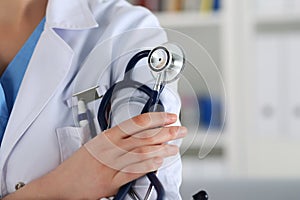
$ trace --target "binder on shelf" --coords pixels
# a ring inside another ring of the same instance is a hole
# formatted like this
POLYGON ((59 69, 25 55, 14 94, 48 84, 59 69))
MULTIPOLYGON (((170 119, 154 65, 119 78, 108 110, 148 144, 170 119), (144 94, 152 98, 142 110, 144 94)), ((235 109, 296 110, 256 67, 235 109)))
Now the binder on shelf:
POLYGON ((162 0, 161 3, 162 1, 161 8, 162 6, 162 11, 173 12, 175 12, 183 10, 183 8, 184 0, 162 0))
POLYGON ((146 7, 147 8, 152 11, 156 12, 157 11, 161 11, 161 1, 159 0, 137 0, 135 3, 135 4, 146 7))
POLYGON ((198 11, 200 7, 200 2, 202 1, 198 0, 185 0, 183 6, 183 10, 186 11, 198 11))
POLYGON ((217 11, 220 9, 221 5, 221 0, 127 0, 131 3, 135 5, 138 5, 146 7, 152 11, 162 11, 171 12, 199 10, 202 12, 206 12, 217 11))
POLYGON ((201 0, 200 8, 200 12, 206 12, 204 13, 210 12, 212 11, 213 5, 213 0, 201 0))
POLYGON ((222 123, 223 125, 222 118, 222 113, 221 102, 216 97, 212 97, 208 95, 198 96, 199 107, 200 113, 200 121, 199 119, 200 127, 201 127, 205 129, 211 128, 212 129, 217 129, 217 130, 222 128, 222 123))
POLYGON ((281 42, 282 40, 280 35, 272 33, 262 33, 257 36, 255 53, 256 57, 255 69, 254 71, 256 79, 251 80, 255 86, 255 91, 254 91, 256 97, 253 103, 253 108, 250 109, 254 111, 254 118, 256 121, 255 125, 258 132, 255 134, 264 135, 278 135, 280 132, 280 125, 283 123, 280 120, 279 106, 280 106, 280 77, 280 68, 282 63, 280 54, 281 42))
POLYGON ((264 135, 271 135, 276 136, 280 135, 286 138, 291 137, 296 137, 300 138, 300 94, 299 90, 300 80, 300 69, 299 65, 300 61, 299 57, 300 47, 300 31, 295 32, 285 33, 260 33, 257 38, 256 61, 256 72, 258 79, 253 81, 256 81, 257 99, 255 111, 256 124, 258 129, 258 133, 264 135))
POLYGON ((299 65, 300 61, 299 55, 300 49, 300 31, 293 33, 289 33, 289 34, 286 40, 287 41, 286 50, 287 71, 288 77, 286 78, 287 82, 287 101, 286 105, 287 113, 286 111, 287 116, 286 116, 289 135, 292 137, 296 137, 300 138, 300 94, 299 90, 300 80, 300 69, 299 65))
POLYGON ((221 0, 214 0, 213 3, 213 7, 212 5, 213 11, 219 11, 221 7, 221 0))

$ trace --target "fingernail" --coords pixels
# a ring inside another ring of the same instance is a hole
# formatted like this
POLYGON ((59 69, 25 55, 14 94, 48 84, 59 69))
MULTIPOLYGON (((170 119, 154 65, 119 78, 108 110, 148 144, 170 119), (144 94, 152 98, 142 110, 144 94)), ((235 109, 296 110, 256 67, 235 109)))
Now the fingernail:
POLYGON ((155 163, 158 164, 162 164, 163 160, 161 157, 156 157, 154 160, 155 163))
POLYGON ((168 122, 173 122, 177 120, 177 115, 175 114, 169 113, 168 112, 167 117, 168 122))

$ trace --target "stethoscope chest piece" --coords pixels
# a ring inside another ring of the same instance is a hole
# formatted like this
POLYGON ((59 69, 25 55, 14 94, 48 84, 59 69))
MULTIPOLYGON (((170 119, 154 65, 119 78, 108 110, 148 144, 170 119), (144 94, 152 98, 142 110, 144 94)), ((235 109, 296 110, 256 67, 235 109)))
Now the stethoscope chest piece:
POLYGON ((177 79, 182 71, 184 67, 185 62, 183 50, 177 45, 170 43, 166 43, 162 45, 155 48, 149 53, 148 60, 148 64, 151 70, 152 74, 156 80, 159 76, 159 78, 163 84, 166 84, 171 82, 177 79))

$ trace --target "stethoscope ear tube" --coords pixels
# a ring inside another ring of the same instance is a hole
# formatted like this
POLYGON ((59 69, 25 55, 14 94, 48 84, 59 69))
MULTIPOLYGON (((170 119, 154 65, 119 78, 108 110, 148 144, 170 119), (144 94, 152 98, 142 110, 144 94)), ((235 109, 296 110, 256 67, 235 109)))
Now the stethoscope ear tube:
MULTIPOLYGON (((153 104, 154 100, 150 97, 156 96, 153 93, 157 92, 155 91, 154 91, 147 86, 140 83, 139 82, 127 79, 120 82, 116 83, 110 88, 108 90, 103 97, 103 98, 98 109, 97 119, 101 129, 103 131, 109 128, 110 128, 109 121, 108 123, 110 116, 110 107, 114 93, 116 93, 121 90, 127 88, 135 88, 149 96, 149 99, 143 108, 143 109, 141 113, 145 113, 150 111, 149 110, 153 104)), ((151 172, 147 174, 147 176, 151 183, 155 183, 153 185, 157 193, 158 200, 162 200, 165 192, 163 187, 162 185, 156 176, 154 172, 151 172)), ((122 186, 119 190, 117 194, 114 199, 117 200, 121 200, 125 199, 126 196, 134 184, 135 180, 122 186)), ((159 99, 157 105, 157 107, 163 112, 164 108, 162 103, 159 99)))
POLYGON ((116 85, 115 83, 111 88, 108 89, 108 90, 102 98, 100 105, 98 109, 97 117, 98 121, 99 124, 102 131, 103 131, 109 128, 108 121, 109 110, 108 108, 111 101, 112 94, 116 85))
POLYGON ((144 114, 142 113, 153 112, 163 112, 165 111, 164 107, 159 98, 160 94, 162 91, 164 87, 163 85, 159 91, 153 90, 152 91, 151 99, 150 97, 147 102, 143 108, 143 109, 141 113, 144 114))
POLYGON ((125 72, 125 78, 129 76, 129 78, 130 78, 132 70, 139 61, 144 58, 148 56, 151 51, 152 50, 145 50, 141 51, 136 54, 131 58, 126 67, 125 72))
POLYGON ((120 187, 120 188, 118 192, 114 198, 114 200, 124 200, 126 196, 129 192, 133 185, 134 185, 135 181, 132 181, 128 183, 120 187))
MULTIPOLYGON (((123 81, 116 83, 108 89, 104 96, 103 97, 99 107, 98 110, 97 116, 98 122, 102 131, 107 130, 105 129, 111 128, 108 123, 110 118, 109 114, 110 110, 110 106, 113 99, 113 95, 119 91, 123 89, 129 88, 133 88, 138 90, 146 94, 149 98, 149 99, 143 108, 143 109, 141 113, 144 113, 149 112, 149 108, 150 108, 153 102, 152 98, 154 91, 150 88, 148 86, 144 85, 139 82, 131 80, 123 80, 123 81)), ((162 103, 161 100, 158 100, 158 106, 161 112, 165 111, 162 103)))
POLYGON ((165 191, 163 186, 157 177, 155 172, 151 172, 147 173, 147 176, 151 183, 154 187, 157 193, 157 200, 163 200, 163 199, 165 195, 165 191))

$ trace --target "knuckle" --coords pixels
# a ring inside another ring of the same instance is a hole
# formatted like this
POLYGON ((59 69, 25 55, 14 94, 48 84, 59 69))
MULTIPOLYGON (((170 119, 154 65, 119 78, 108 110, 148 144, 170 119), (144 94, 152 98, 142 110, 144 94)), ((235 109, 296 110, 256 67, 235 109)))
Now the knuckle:
POLYGON ((135 153, 139 154, 140 155, 144 155, 148 153, 149 153, 149 149, 146 147, 139 147, 141 148, 137 148, 135 151, 135 153))
POLYGON ((156 166, 154 162, 147 162, 146 167, 149 171, 155 170, 158 168, 157 164, 156 166))
POLYGON ((164 129, 166 128, 159 128, 157 129, 151 129, 153 130, 146 135, 146 136, 142 138, 143 142, 143 144, 155 144, 160 143, 158 142, 165 138, 164 135, 164 129))
POLYGON ((148 131, 146 131, 142 138, 146 138, 144 139, 148 138, 152 138, 155 137, 161 133, 163 129, 161 128, 154 128, 156 129, 152 129, 148 131))
POLYGON ((149 125, 151 121, 150 118, 149 114, 147 113, 143 114, 137 116, 133 118, 132 119, 135 124, 139 126, 145 126, 149 125))
POLYGON ((138 154, 138 159, 141 160, 145 160, 149 159, 150 156, 146 153, 141 153, 143 154, 138 154))
POLYGON ((141 162, 146 160, 150 157, 146 155, 148 154, 136 154, 135 156, 136 158, 134 159, 138 162, 141 162))
POLYGON ((175 126, 171 127, 169 127, 169 134, 171 138, 175 138, 177 135, 179 131, 179 127, 175 126))
POLYGON ((144 139, 144 143, 149 144, 154 144, 156 140, 155 139, 154 137, 149 137, 144 139))

